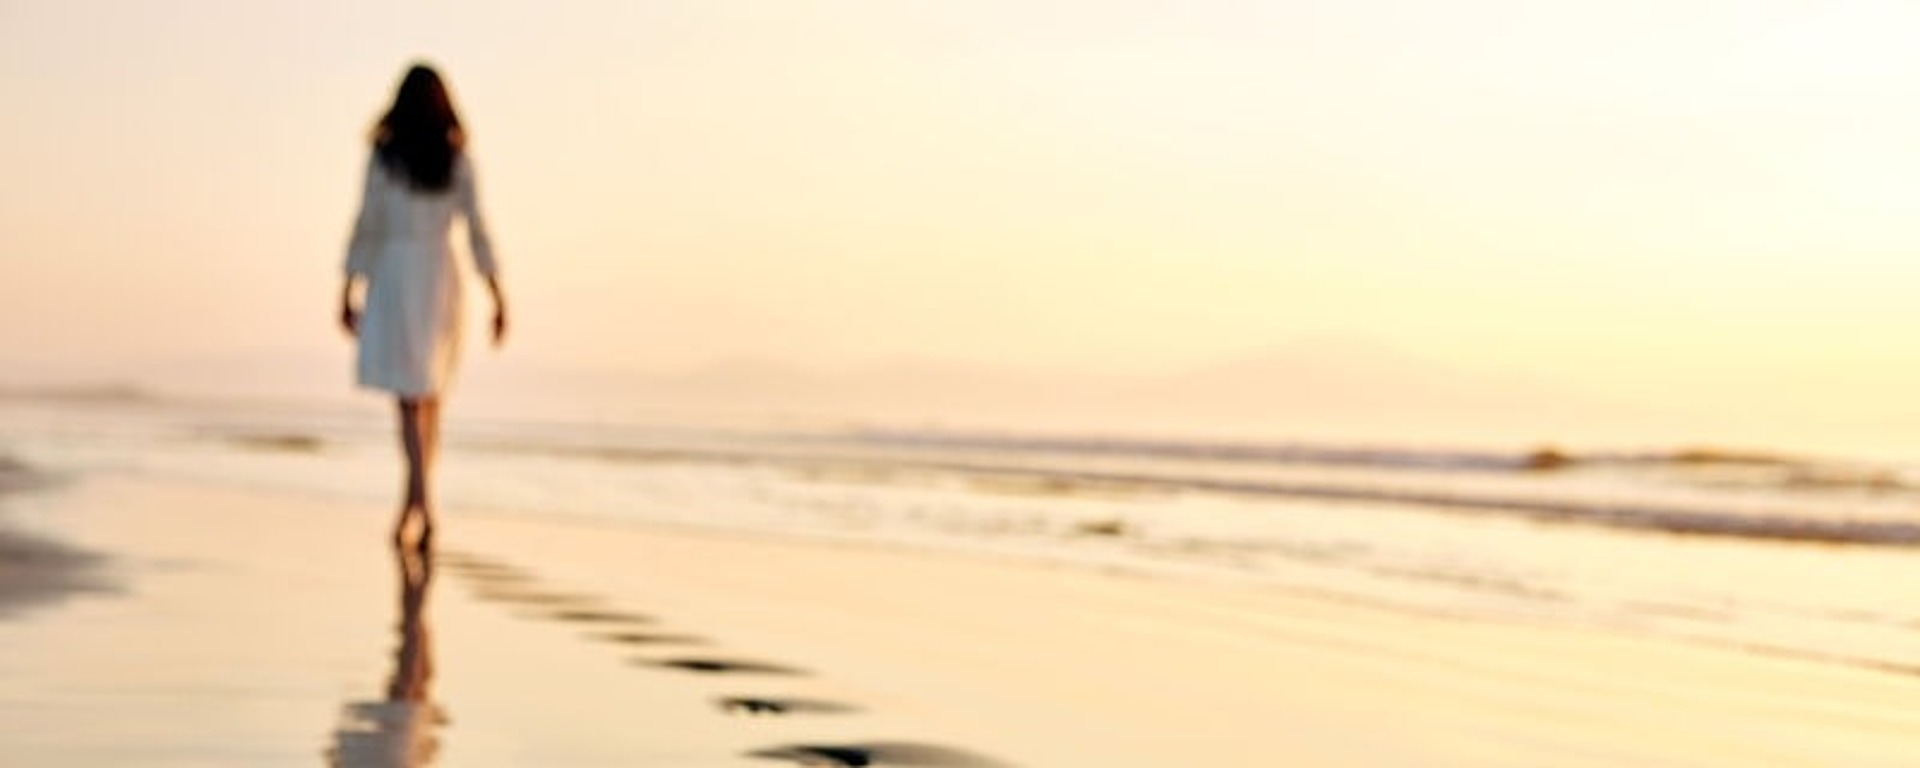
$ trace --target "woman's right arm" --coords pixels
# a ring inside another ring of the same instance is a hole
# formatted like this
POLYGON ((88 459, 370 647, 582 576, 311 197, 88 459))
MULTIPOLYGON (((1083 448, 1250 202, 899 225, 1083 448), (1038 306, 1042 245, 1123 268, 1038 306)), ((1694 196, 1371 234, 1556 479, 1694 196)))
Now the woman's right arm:
POLYGON ((340 322, 349 335, 357 335, 359 312, 354 295, 356 282, 364 284, 372 268, 385 227, 384 207, 379 199, 381 169, 376 155, 370 154, 365 174, 362 199, 348 247, 340 300, 340 322))

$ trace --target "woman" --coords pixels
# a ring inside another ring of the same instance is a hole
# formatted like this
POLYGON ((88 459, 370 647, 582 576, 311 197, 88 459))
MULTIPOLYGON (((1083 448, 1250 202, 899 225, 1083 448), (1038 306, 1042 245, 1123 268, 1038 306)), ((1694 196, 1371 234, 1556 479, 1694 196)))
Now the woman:
POLYGON ((506 313, 494 255, 478 206, 473 169, 463 150, 464 132, 441 77, 428 66, 414 65, 401 81, 392 105, 374 129, 362 203, 347 254, 340 321, 358 341, 357 380, 361 387, 389 392, 396 398, 400 439, 407 465, 404 501, 394 531, 395 545, 407 544, 410 526, 418 529, 416 545, 423 550, 430 546, 434 523, 428 477, 437 452, 441 398, 455 365, 460 340, 462 279, 448 237, 457 213, 465 221, 471 255, 493 298, 492 340, 498 346, 506 332, 506 313))

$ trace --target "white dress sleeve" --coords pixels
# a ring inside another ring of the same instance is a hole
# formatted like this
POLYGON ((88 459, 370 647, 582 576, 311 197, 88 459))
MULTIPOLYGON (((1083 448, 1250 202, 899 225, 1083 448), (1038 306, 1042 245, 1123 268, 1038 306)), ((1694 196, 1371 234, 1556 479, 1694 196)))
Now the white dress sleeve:
POLYGON ((348 277, 367 277, 373 266, 387 225, 384 201, 380 199, 384 169, 380 166, 377 154, 371 152, 366 170, 362 199, 348 247, 345 270, 348 277))
POLYGON ((477 184, 470 159, 463 155, 457 168, 455 182, 459 208, 464 218, 469 240, 469 249, 477 270, 482 276, 493 277, 498 274, 498 266, 489 234, 477 200, 477 184))

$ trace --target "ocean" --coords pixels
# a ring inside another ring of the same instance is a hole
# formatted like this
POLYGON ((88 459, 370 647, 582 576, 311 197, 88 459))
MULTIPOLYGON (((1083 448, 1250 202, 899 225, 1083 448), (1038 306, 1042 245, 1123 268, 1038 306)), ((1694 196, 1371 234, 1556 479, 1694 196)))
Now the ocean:
MULTIPOLYGON (((1920 468, 1892 462, 1681 446, 1606 450, 1405 445, 859 428, 719 427, 464 415, 454 404, 437 486, 444 524, 456 530, 462 516, 506 516, 574 526, 668 526, 1049 563, 1143 577, 1209 580, 1470 620, 1568 625, 1911 675, 1920 670, 1920 544, 1920 468)), ((389 507, 398 499, 401 469, 388 408, 159 397, 128 391, 17 394, 0 398, 0 464, 14 485, 26 475, 58 485, 114 474, 262 489, 389 507)))

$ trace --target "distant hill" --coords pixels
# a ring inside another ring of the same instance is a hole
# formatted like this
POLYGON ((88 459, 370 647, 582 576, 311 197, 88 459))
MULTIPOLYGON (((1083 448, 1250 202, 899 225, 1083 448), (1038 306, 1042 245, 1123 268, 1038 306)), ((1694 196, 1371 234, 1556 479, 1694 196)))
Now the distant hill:
MULTIPOLYGON (((468 411, 684 423, 715 421, 819 427, 861 426, 1042 431, 1242 434, 1282 438, 1445 439, 1454 436, 1496 436, 1512 440, 1560 440, 1613 430, 1628 433, 1671 427, 1673 417, 1605 402, 1552 384, 1453 367, 1366 341, 1322 339, 1281 346, 1268 352, 1174 373, 1134 376, 1068 374, 922 361, 900 361, 853 370, 825 371, 772 360, 736 359, 675 373, 557 365, 471 352, 457 383, 457 408, 468 411)), ((140 391, 342 403, 367 402, 353 392, 348 354, 265 352, 141 365, 135 375, 95 376, 84 381, 133 381, 140 391)))
POLYGON ((955 364, 903 362, 832 373, 766 360, 734 360, 680 373, 545 374, 529 370, 497 371, 499 377, 473 386, 521 396, 565 396, 667 418, 677 415, 820 425, 873 425, 965 429, 1188 432, 1372 438, 1498 435, 1518 440, 1550 440, 1614 429, 1639 431, 1669 425, 1673 417, 1610 403, 1540 382, 1457 369, 1375 344, 1317 341, 1278 348, 1268 353, 1175 373, 1135 377, 1047 373, 955 364))

